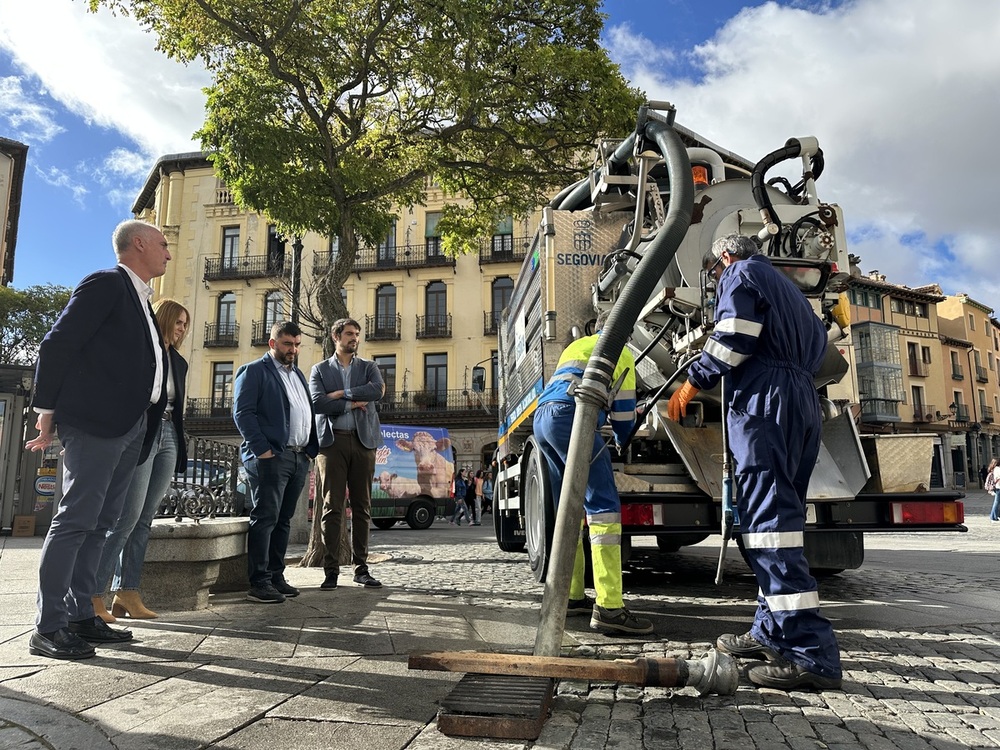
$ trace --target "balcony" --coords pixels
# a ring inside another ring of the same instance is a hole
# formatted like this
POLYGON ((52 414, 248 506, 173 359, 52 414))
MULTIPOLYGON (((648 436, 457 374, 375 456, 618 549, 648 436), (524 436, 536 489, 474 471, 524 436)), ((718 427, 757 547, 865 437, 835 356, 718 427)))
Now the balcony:
POLYGON ((928 423, 937 421, 937 411, 933 405, 922 404, 918 404, 913 407, 913 423, 928 423))
POLYGON ((220 398, 188 398, 185 413, 185 419, 215 419, 232 420, 232 397, 222 397, 220 398))
POLYGON ((328 251, 316 251, 313 256, 312 269, 313 273, 317 275, 331 271, 337 257, 328 251))
POLYGON ((484 311, 484 335, 496 335, 498 331, 501 315, 501 311, 484 311))
POLYGON ((909 374, 910 376, 921 377, 928 377, 930 369, 929 364, 921 361, 910 360, 908 364, 909 374))
POLYGON ((969 421, 969 407, 964 404, 954 404, 954 413, 952 420, 956 422, 960 422, 964 423, 969 421))
POLYGON ((239 331, 239 323, 206 323, 205 330, 204 347, 234 347, 238 346, 239 331))
POLYGON ((981 419, 981 423, 994 423, 995 420, 994 415, 994 408, 984 405, 980 405, 981 419))
POLYGON ((955 380, 964 380, 964 372, 962 366, 959 364, 952 363, 952 378, 955 380))
POLYGON ((514 237, 510 235, 494 235, 493 237, 480 243, 479 258, 481 264, 512 262, 520 262, 526 257, 528 249, 531 247, 532 237, 514 237))
POLYGON ((988 383, 988 372, 987 368, 980 365, 975 365, 976 377, 977 382, 982 383, 988 383))
POLYGON ((455 267, 456 259, 445 256, 441 251, 440 241, 435 238, 428 238, 428 242, 421 244, 384 247, 371 247, 359 248, 353 269, 355 272, 441 266, 455 267))
POLYGON ((416 338, 447 338, 452 336, 452 314, 446 314, 444 315, 437 315, 417 316, 416 321, 416 338))
POLYGON ((391 340, 401 340, 401 315, 397 314, 395 315, 388 315, 366 316, 365 321, 365 337, 368 341, 391 340))
POLYGON ((861 398, 861 421, 869 423, 900 422, 899 409, 899 400, 895 399, 873 398, 861 398))
POLYGON ((446 421, 487 421, 495 425, 498 418, 497 399, 497 392, 493 390, 478 392, 463 389, 456 390, 404 392, 400 393, 388 392, 378 403, 378 410, 381 421, 390 422, 394 419, 415 418, 433 422, 437 416, 446 421))
POLYGON ((267 346, 269 342, 272 323, 265 320, 266 321, 252 321, 252 329, 251 346, 267 346))
POLYGON ((204 280, 209 281, 240 279, 267 278, 289 275, 291 262, 286 262, 283 255, 259 255, 234 258, 218 257, 206 258, 204 280))

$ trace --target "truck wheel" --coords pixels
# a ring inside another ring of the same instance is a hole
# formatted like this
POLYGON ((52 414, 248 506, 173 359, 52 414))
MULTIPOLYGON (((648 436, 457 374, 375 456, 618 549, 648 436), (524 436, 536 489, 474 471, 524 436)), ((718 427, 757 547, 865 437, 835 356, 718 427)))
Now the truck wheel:
POLYGON ((378 528, 384 530, 390 529, 397 523, 396 519, 392 518, 373 518, 372 523, 378 528))
POLYGON ((425 530, 431 526, 435 517, 435 509, 433 504, 429 501, 425 499, 413 501, 410 505, 407 513, 406 520, 407 524, 412 528, 416 530, 425 530))
POLYGON ((551 548, 555 522, 555 509, 545 460, 533 439, 529 439, 527 449, 527 465, 524 477, 522 495, 525 520, 526 544, 530 567, 536 580, 540 583, 545 581, 551 548))

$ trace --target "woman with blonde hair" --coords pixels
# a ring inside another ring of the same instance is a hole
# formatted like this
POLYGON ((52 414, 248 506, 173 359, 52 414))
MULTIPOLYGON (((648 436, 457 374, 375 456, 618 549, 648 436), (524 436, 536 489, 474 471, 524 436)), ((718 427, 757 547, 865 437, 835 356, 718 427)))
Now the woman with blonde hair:
POLYGON ((185 383, 188 365, 177 349, 185 337, 190 321, 189 311, 175 299, 163 298, 152 305, 168 356, 168 371, 165 379, 167 402, 158 433, 147 459, 136 467, 120 517, 108 534, 98 569, 97 579, 98 591, 93 597, 95 614, 109 623, 126 614, 135 619, 153 619, 158 615, 146 607, 141 599, 138 588, 152 521, 170 485, 172 474, 186 471, 187 454, 183 428, 183 414, 185 383), (113 575, 111 590, 115 594, 111 612, 106 609, 103 594, 113 575))

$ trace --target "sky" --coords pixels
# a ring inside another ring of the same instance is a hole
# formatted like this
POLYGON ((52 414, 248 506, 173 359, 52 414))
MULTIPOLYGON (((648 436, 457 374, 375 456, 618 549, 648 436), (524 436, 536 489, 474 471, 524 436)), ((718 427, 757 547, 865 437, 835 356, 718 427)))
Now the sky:
MULTIPOLYGON (((1000 247, 1000 222, 993 214, 1000 155, 993 133, 1000 116, 1000 3, 992 0, 874 0, 750 2, 731 0, 606 0, 603 43, 628 80, 653 99, 673 102, 679 122, 754 162, 792 137, 817 136, 824 151, 826 168, 817 185, 820 199, 843 206, 851 252, 861 256, 862 271, 878 270, 890 282, 914 287, 937 282, 947 294, 965 293, 1000 312, 996 255, 1000 247)), ((71 286, 92 270, 113 265, 110 232, 124 218, 158 157, 201 149, 191 136, 203 122, 206 73, 199 66, 174 63, 155 50, 155 39, 127 18, 87 13, 83 0, 0 0, 0 135, 30 145, 12 283, 17 289, 46 282, 71 286)))

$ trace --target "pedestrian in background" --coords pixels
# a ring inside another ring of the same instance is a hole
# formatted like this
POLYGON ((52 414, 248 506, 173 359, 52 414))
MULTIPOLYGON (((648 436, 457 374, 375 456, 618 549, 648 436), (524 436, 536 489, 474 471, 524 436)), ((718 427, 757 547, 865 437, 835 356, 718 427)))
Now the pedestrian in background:
POLYGON ((251 506, 247 544, 248 577, 250 584, 247 599, 256 603, 277 604, 300 593, 284 576, 286 554, 291 520, 308 475, 310 460, 318 454, 318 444, 308 387, 303 374, 295 364, 301 342, 301 330, 294 322, 277 322, 271 327, 268 353, 258 360, 241 366, 234 379, 233 418, 242 437, 241 454, 247 472, 251 506))
POLYGON ((169 487, 173 474, 186 472, 187 454, 183 425, 184 394, 188 363, 177 350, 186 335, 190 318, 187 309, 175 300, 164 298, 154 303, 153 308, 164 346, 168 353, 168 367, 166 381, 166 403, 149 456, 135 468, 121 514, 108 534, 97 572, 97 588, 93 601, 96 615, 109 623, 126 614, 135 620, 157 618, 157 613, 146 607, 139 592, 141 573, 153 519, 169 487), (105 606, 104 592, 112 576, 111 587, 114 598, 110 614, 105 606))
POLYGON ((455 506, 454 512, 450 520, 450 524, 460 526, 462 517, 467 518, 467 522, 471 523, 471 519, 466 499, 468 488, 465 476, 465 469, 460 469, 454 478, 453 487, 455 506))
POLYGON ((827 330, 802 292, 762 254, 753 238, 732 234, 715 241, 703 260, 703 268, 718 281, 715 327, 699 359, 690 366, 687 381, 669 398, 668 417, 678 422, 686 413, 687 404, 701 390, 714 388, 725 376, 725 408, 730 446, 736 469, 735 484, 741 528, 736 540, 759 584, 758 605, 752 629, 743 635, 723 634, 717 640, 717 649, 739 657, 765 659, 770 663, 749 668, 748 677, 755 685, 783 689, 840 689, 842 676, 839 647, 831 624, 820 612, 817 586, 803 552, 807 489, 820 449, 822 417, 813 377, 822 364, 827 350, 827 330))
POLYGON ((473 482, 473 495, 474 501, 473 512, 473 525, 477 526, 481 525, 481 518, 483 510, 484 499, 483 492, 483 484, 484 482, 482 470, 478 470, 475 475, 473 482))
POLYGON ((1000 522, 1000 463, 998 463, 998 459, 994 458, 990 462, 984 482, 984 487, 993 495, 993 501, 989 517, 991 522, 1000 522))
POLYGON ((32 404, 37 414, 38 436, 26 443, 27 450, 46 450, 58 433, 63 452, 62 495, 46 535, 41 554, 35 630, 29 641, 29 653, 57 659, 83 659, 96 655, 92 644, 131 640, 131 631, 112 629, 94 611, 93 596, 97 588, 97 570, 107 533, 119 518, 136 465, 148 456, 166 401, 167 354, 149 302, 152 292, 149 281, 164 274, 171 256, 166 238, 154 225, 130 219, 116 226, 112 239, 118 267, 96 272, 79 282, 63 312, 40 344, 32 404))
POLYGON ((323 504, 321 524, 325 549, 324 565, 325 577, 320 589, 333 590, 339 585, 340 551, 346 504, 350 502, 353 576, 354 582, 369 589, 380 588, 382 583, 371 575, 368 564, 371 506, 371 491, 375 466, 376 450, 384 444, 376 405, 386 392, 383 377, 374 361, 362 359, 357 353, 360 341, 360 325, 351 318, 343 318, 334 322, 330 333, 336 349, 333 356, 313 366, 310 376, 310 389, 315 410, 320 449, 317 465, 318 482, 323 504))
POLYGON ((482 488, 482 492, 484 500, 484 512, 492 514, 493 512, 493 499, 494 489, 492 472, 487 471, 484 478, 482 488))

